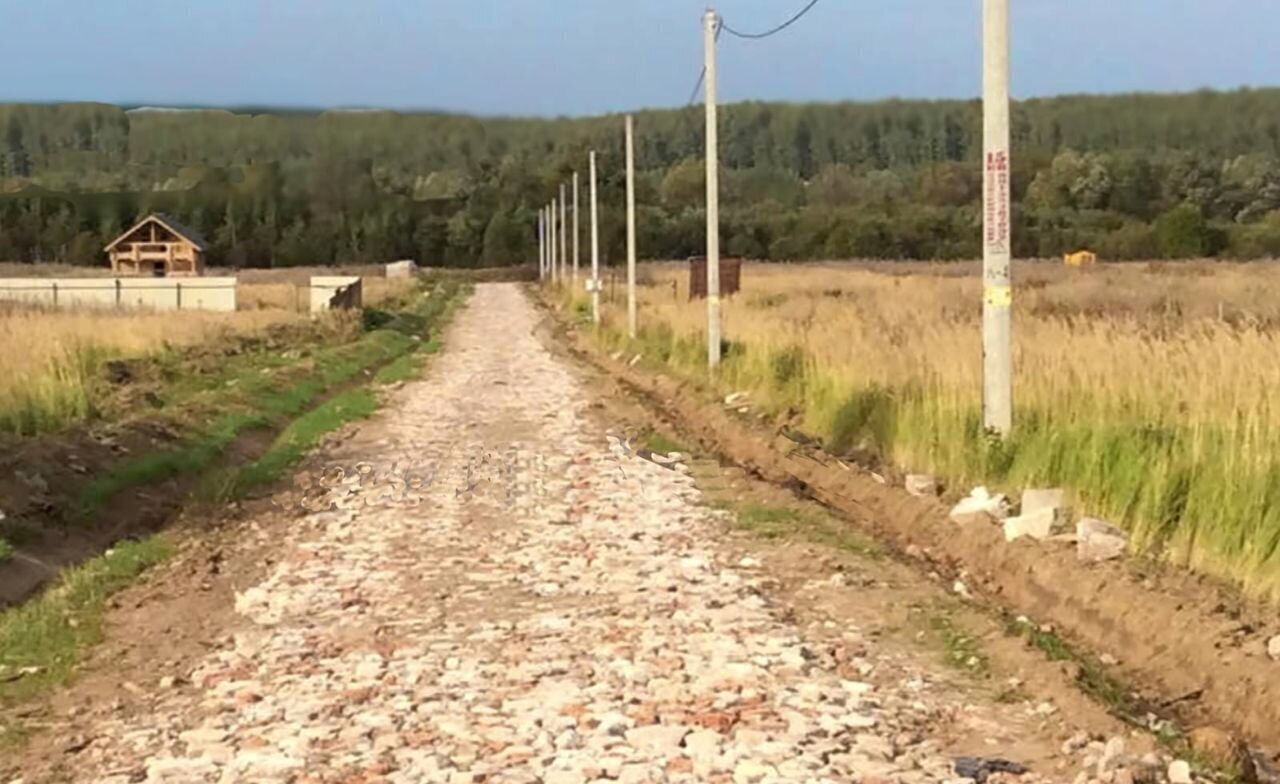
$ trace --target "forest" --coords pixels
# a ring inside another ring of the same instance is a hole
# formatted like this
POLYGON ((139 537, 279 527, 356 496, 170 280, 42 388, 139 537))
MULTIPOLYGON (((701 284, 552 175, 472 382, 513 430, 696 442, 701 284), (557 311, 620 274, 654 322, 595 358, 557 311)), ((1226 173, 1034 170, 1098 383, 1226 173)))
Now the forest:
MULTIPOLYGON (((625 253, 622 117, 536 119, 471 117, 441 113, 132 110, 103 104, 13 105, 0 105, 0 260, 104 265, 102 246, 143 212, 164 209, 201 231, 211 243, 211 263, 233 267, 319 265, 413 259, 424 265, 465 267, 519 264, 536 256, 536 213, 577 170, 585 176, 588 149, 599 150, 602 256, 607 265, 625 253)), ((1016 254, 1034 259, 1088 247, 1107 259, 1280 257, 1280 88, 1241 91, 1060 97, 1017 102, 1012 110, 1016 254)), ((723 106, 720 116, 723 248, 731 256, 781 261, 827 258, 956 259, 979 256, 981 108, 979 101, 893 101, 870 103, 809 104, 745 103, 723 106)), ((644 258, 680 258, 701 253, 704 239, 701 106, 636 112, 639 248, 644 258)))

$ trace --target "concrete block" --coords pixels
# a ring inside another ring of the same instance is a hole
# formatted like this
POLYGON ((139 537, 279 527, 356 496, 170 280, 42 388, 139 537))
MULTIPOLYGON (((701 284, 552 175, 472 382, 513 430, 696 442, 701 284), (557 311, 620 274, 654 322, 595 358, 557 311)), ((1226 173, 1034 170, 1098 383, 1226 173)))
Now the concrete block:
POLYGON ((410 260, 403 260, 385 265, 385 273, 387 278, 407 278, 412 277, 415 273, 417 268, 415 262, 410 260))
POLYGON ((313 276, 310 280, 310 312, 317 313, 336 308, 357 308, 362 306, 362 291, 361 278, 357 276, 313 276))
POLYGON ((1066 510, 1066 495, 1064 490, 1060 488, 1052 489, 1027 489, 1023 491, 1020 512, 1024 515, 1033 514, 1044 509, 1066 510))
POLYGON ((1009 518, 1004 521, 1004 530, 1006 540, 1011 542, 1024 537, 1028 537, 1038 540, 1045 540, 1051 537, 1058 522, 1059 513, 1057 509, 1051 507, 1040 509, 1031 513, 1009 518))

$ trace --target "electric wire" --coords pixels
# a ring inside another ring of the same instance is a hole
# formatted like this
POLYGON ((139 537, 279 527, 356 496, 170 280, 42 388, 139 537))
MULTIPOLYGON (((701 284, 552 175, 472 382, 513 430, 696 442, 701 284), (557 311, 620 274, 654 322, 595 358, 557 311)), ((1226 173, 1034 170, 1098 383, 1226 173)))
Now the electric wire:
MULTIPOLYGON (((704 84, 706 75, 706 68, 705 64, 701 69, 685 108, 691 106, 696 102, 698 94, 704 84)), ((715 37, 717 42, 724 28, 723 19, 717 18, 717 25, 715 37)))
POLYGON ((722 18, 720 22, 720 28, 737 38, 756 40, 770 37, 783 31, 802 19, 806 15, 817 5, 820 0, 811 0, 808 4, 790 19, 771 29, 762 33, 745 33, 735 30, 724 23, 722 18))

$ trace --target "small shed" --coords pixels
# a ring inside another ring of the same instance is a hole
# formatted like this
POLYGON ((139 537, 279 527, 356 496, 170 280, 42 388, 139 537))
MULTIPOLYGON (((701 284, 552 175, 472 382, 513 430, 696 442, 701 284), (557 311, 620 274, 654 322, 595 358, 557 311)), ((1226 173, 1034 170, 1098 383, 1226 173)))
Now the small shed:
MULTIPOLYGON (((728 296, 736 293, 740 290, 741 272, 741 259, 731 258, 721 258, 719 265, 719 284, 721 296, 728 296)), ((690 282, 689 287, 690 299, 701 299, 707 297, 707 261, 705 256, 698 256, 689 258, 690 282)))
POLYGON ((109 256, 113 273, 122 276, 143 275, 157 277, 190 277, 203 275, 208 244, 198 233, 169 216, 161 213, 153 213, 144 218, 104 248, 109 256))

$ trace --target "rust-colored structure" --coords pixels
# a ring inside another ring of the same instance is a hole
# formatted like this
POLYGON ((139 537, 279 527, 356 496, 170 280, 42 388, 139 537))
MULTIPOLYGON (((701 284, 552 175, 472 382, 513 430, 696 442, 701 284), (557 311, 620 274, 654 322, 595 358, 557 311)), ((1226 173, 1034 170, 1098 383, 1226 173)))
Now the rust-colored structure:
MULTIPOLYGON (((735 258, 721 258, 719 266, 720 280, 720 296, 727 296, 737 293, 740 289, 742 260, 735 258)), ((699 256, 689 258, 690 279, 689 286, 690 300, 707 298, 707 265, 705 257, 699 256)))
POLYGON ((122 276, 143 275, 157 277, 191 277, 203 275, 208 244, 198 233, 163 213, 153 213, 140 221, 106 247, 113 273, 122 276))

